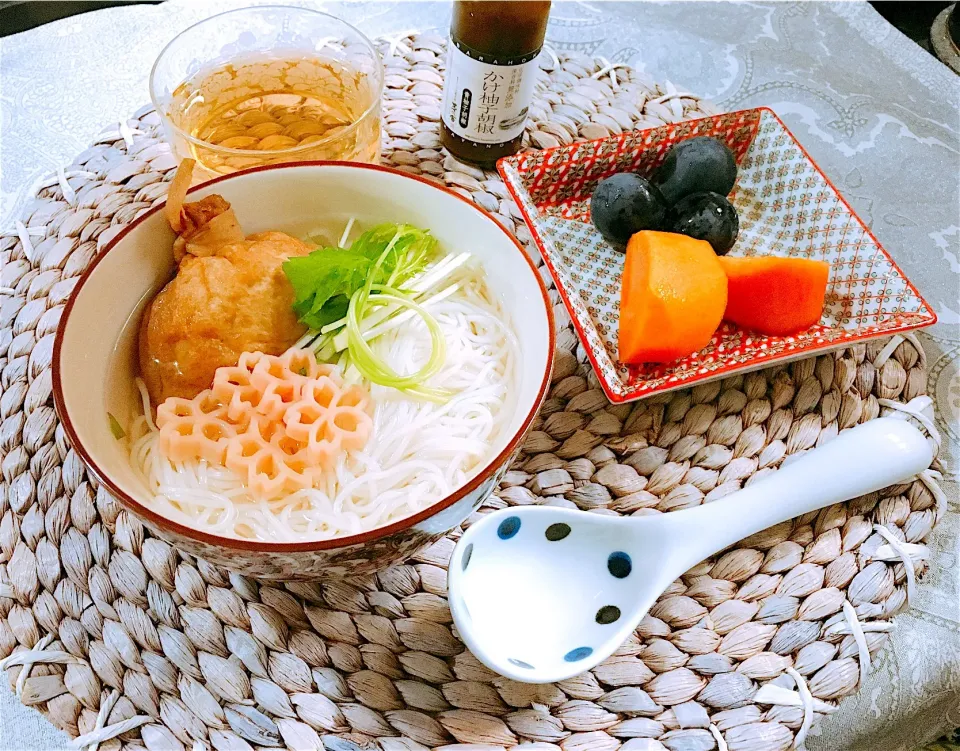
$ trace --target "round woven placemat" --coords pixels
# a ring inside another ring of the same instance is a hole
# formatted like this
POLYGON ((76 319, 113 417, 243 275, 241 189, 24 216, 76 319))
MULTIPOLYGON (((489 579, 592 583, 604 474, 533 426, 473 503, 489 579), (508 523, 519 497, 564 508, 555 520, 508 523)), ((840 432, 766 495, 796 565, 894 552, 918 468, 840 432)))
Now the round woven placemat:
MULTIPOLYGON (((513 747, 575 751, 724 751, 777 751, 801 743, 815 717, 855 691, 871 657, 886 641, 892 615, 906 606, 929 551, 921 544, 939 518, 944 500, 932 469, 913 481, 776 526, 697 567, 672 585, 617 654, 589 672, 555 685, 524 685, 494 675, 458 641, 445 597, 446 564, 458 534, 453 533, 406 563, 361 580, 286 585, 262 583, 191 558, 149 535, 86 471, 64 437, 51 405, 51 346, 62 307, 83 268, 121 227, 164 198, 175 163, 151 109, 104 132, 74 163, 39 187, 35 205, 0 242, 0 659, 18 695, 88 747, 102 749, 263 748, 412 751, 430 747, 475 751, 513 747)), ((911 336, 881 341, 624 405, 611 405, 604 397, 554 290, 559 335, 552 390, 521 454, 485 510, 511 504, 548 503, 610 514, 659 513, 712 501, 772 471, 782 461, 888 409, 923 415, 924 352, 911 336)), ((696 97, 604 60, 563 56, 544 63, 528 134, 530 147, 543 147, 717 111, 696 97)), ((435 35, 383 41, 386 81, 384 163, 442 182, 492 210, 525 241, 529 236, 497 175, 460 164, 440 150, 437 131, 445 42, 435 35)))

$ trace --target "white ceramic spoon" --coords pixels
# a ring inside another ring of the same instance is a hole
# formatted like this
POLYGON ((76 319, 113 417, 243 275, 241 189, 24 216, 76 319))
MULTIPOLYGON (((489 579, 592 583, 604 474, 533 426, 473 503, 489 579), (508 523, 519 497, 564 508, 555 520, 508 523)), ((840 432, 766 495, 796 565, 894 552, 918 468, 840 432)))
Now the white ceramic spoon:
POLYGON ((610 656, 634 629, 667 586, 697 563, 750 535, 788 519, 904 481, 928 467, 933 454, 924 435, 908 421, 881 417, 842 433, 832 441, 784 465, 776 473, 725 498, 699 507, 658 515, 622 518, 547 506, 512 507, 489 514, 466 530, 450 558, 448 578, 449 602, 459 634, 476 657, 494 671, 521 682, 542 683, 562 680, 585 671, 610 656))

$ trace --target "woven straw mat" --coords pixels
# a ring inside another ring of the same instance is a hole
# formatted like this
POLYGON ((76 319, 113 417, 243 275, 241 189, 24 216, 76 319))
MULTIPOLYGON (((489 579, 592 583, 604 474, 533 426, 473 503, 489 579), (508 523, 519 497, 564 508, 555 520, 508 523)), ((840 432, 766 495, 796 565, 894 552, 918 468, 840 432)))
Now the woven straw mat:
MULTIPOLYGON (((528 685, 501 678, 482 666, 458 641, 445 596, 446 568, 458 531, 401 565, 360 580, 267 585, 187 556, 148 534, 85 470, 58 423, 51 401, 51 352, 57 321, 79 274, 120 228, 163 200, 176 163, 149 107, 130 119, 105 131, 69 167, 41 185, 22 221, 0 239, 0 465, 0 662, 19 697, 87 747, 104 751, 271 748, 405 751, 522 748, 573 751, 778 751, 802 743, 811 723, 857 689, 863 671, 887 640, 891 616, 906 606, 929 551, 921 544, 941 515, 943 499, 935 474, 772 527, 692 570, 671 586, 619 652, 589 672, 554 685, 528 685)), ((924 352, 912 336, 880 341, 616 407, 605 399, 555 291, 551 291, 559 328, 552 390, 520 456, 483 512, 513 504, 548 503, 610 514, 659 513, 715 500, 773 471, 780 461, 892 408, 918 413, 924 406, 924 352)), ((545 147, 717 112, 696 97, 604 60, 546 55, 531 112, 528 146, 545 147)), ((386 69, 384 163, 433 178, 495 213, 524 241, 529 235, 496 173, 462 165, 441 150, 437 133, 445 41, 438 36, 420 35, 382 43, 386 69)))

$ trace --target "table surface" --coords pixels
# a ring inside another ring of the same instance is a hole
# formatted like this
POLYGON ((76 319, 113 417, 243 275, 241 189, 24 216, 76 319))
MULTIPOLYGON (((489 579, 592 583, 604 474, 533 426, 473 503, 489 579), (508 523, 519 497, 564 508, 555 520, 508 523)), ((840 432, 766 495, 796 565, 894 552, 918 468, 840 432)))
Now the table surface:
MULTIPOLYGON (((931 537, 932 565, 911 610, 895 619, 896 631, 858 695, 850 698, 806 741, 810 751, 910 751, 960 722, 960 337, 960 79, 886 22, 865 3, 596 3, 555 1, 547 41, 556 48, 605 56, 707 97, 728 110, 764 105, 774 108, 934 307, 940 322, 920 335, 928 357, 928 393, 935 398, 949 510, 931 537)), ((114 8, 67 19, 0 40, 0 230, 10 229, 37 182, 82 151, 101 128, 126 116, 148 101, 147 80, 151 64, 164 44, 183 28, 218 11, 258 2, 173 0, 162 5, 114 8)), ((450 13, 448 3, 297 3, 318 7, 355 23, 370 36, 411 30, 446 29, 450 13)), ((68 738, 34 711, 21 706, 5 685, 0 690, 0 749, 66 749, 68 738)))

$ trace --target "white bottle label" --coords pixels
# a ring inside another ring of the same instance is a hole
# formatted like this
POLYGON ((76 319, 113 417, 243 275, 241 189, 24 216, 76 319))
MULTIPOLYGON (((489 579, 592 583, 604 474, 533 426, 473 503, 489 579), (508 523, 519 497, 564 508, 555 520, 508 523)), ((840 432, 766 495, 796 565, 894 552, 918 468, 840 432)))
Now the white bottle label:
POLYGON ((454 134, 468 141, 491 145, 509 142, 523 132, 535 82, 537 52, 531 53, 517 61, 512 60, 505 64, 496 58, 465 51, 451 42, 449 49, 442 110, 443 121, 454 134))

